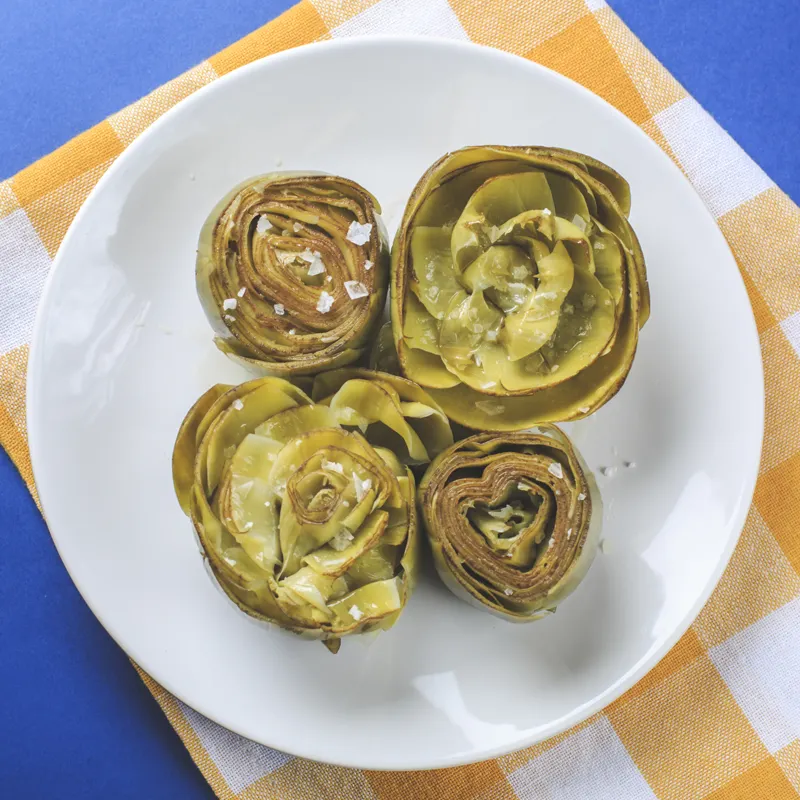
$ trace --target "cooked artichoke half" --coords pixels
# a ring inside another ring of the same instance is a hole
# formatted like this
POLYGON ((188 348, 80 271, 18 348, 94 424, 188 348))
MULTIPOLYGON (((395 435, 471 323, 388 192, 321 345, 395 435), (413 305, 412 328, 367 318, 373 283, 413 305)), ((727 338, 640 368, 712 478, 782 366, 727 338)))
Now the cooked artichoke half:
POLYGON ((421 178, 408 202, 392 251, 392 318, 394 338, 403 374, 429 390, 451 419, 471 428, 485 430, 520 430, 538 422, 580 419, 598 409, 618 391, 628 374, 635 353, 639 330, 649 315, 649 297, 642 251, 627 218, 631 198, 627 182, 607 165, 578 153, 550 147, 469 147, 443 156, 421 178))
POLYGON ((432 548, 436 568, 448 588, 461 599, 511 621, 528 622, 550 614, 584 577, 597 550, 602 514, 601 501, 595 481, 566 435, 555 426, 544 424, 534 432, 476 435, 458 442, 434 460, 423 477, 418 490, 419 511, 432 548))
POLYGON ((279 172, 253 178, 235 187, 212 211, 202 229, 198 245, 196 280, 201 303, 216 334, 216 345, 230 357, 259 374, 287 377, 312 374, 355 362, 369 346, 384 305, 389 271, 388 242, 376 199, 358 184, 340 177, 315 173, 279 172))
POLYGON ((313 387, 319 403, 288 381, 268 376, 233 387, 218 384, 204 394, 188 413, 180 429, 173 453, 173 484, 182 509, 191 518, 209 566, 224 592, 246 613, 309 638, 322 640, 335 653, 343 636, 388 628, 396 621, 412 589, 418 565, 418 537, 414 504, 415 480, 405 463, 424 462, 453 442, 449 426, 439 407, 421 390, 403 379, 353 369, 346 374, 325 372, 324 382, 313 387), (390 440, 393 450, 381 443, 390 440))

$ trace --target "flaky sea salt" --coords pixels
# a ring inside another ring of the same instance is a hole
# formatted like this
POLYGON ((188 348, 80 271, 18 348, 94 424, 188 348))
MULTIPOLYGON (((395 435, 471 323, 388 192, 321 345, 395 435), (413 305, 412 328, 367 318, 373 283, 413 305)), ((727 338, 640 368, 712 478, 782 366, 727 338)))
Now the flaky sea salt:
POLYGON ((344 527, 329 541, 329 545, 336 551, 341 551, 347 548, 354 539, 354 535, 344 527))
POLYGON ((285 307, 283 304, 279 303, 275 303, 273 307, 276 315, 281 315, 281 316, 285 314, 285 307))
POLYGON ((329 461, 324 459, 321 463, 322 468, 339 473, 339 474, 343 474, 344 470, 342 463, 329 461))
POLYGON ((585 406, 583 407, 579 407, 579 412, 585 414, 589 412, 591 410, 590 407, 585 406))
POLYGON ((507 589, 504 589, 504 594, 509 597, 513 595, 513 590, 509 588, 505 588, 507 589))
POLYGON ((485 337, 488 341, 496 341, 498 337, 498 331, 494 330, 490 330, 486 332, 485 337))
POLYGON ((572 528, 570 528, 567 530, 566 537, 568 540, 571 538, 572 532, 572 528))
POLYGON ((366 244, 369 240, 372 227, 370 223, 361 224, 354 220, 350 225, 347 232, 346 237, 347 240, 359 246, 366 244))
POLYGON ((369 296, 369 292, 364 284, 358 281, 345 281, 344 286, 348 294, 351 299, 357 299, 369 296))
POLYGON ((611 478, 616 474, 617 468, 613 466, 602 466, 598 469, 603 476, 611 478))
POLYGON ((237 305, 237 300, 234 298, 228 298, 223 301, 223 309, 227 311, 228 310, 232 310, 236 309, 237 305))
POLYGON ((372 481, 368 478, 362 480, 354 471, 352 474, 355 488, 357 501, 360 502, 372 486, 372 481))
POLYGON ((315 250, 312 254, 312 259, 309 264, 308 273, 309 276, 313 276, 324 273, 326 271, 324 263, 319 252, 315 250))
POLYGON ((241 399, 238 398, 233 401, 232 406, 235 410, 241 410, 245 407, 241 399))
POLYGON ((282 250, 275 250, 274 253, 279 263, 284 266, 294 264, 299 254, 295 252, 282 250))
POLYGON ((522 280, 526 278, 528 274, 528 268, 522 265, 519 265, 512 268, 511 272, 512 276, 515 280, 522 280))
POLYGON ((263 234, 274 227, 266 216, 262 215, 259 218, 257 222, 256 229, 259 234, 263 234))
POLYGON ((551 216, 552 213, 550 209, 548 208, 544 208, 541 213, 542 213, 543 216, 551 216))
POLYGON ((246 287, 241 287, 239 291, 237 293, 238 297, 240 298, 244 296, 246 292, 246 287))
POLYGON ((289 335, 294 335, 296 334, 296 330, 297 329, 293 328, 289 330, 289 335))
POLYGON ((583 232, 586 230, 586 222, 582 217, 577 214, 575 214, 571 222, 583 232))
POLYGON ((333 305, 334 297, 327 292, 323 290, 320 295, 316 308, 321 313, 328 313, 333 305))
POLYGON ((347 611, 354 620, 359 621, 363 617, 363 613, 359 607, 355 604, 347 611))
POLYGON ((229 323, 232 323, 236 321, 236 318, 231 315, 228 314, 224 315, 224 320, 229 323))
POLYGON ((558 462, 552 462, 548 467, 548 472, 554 476, 559 479, 563 479, 563 470, 562 465, 558 462))
POLYGON ((586 495, 583 493, 579 493, 577 498, 579 502, 580 501, 584 501, 586 499, 586 495))
POLYGON ((488 400, 482 400, 475 403, 476 407, 490 416, 495 416, 503 413, 505 409, 503 402, 488 400))
POLYGON ((371 260, 367 259, 364 263, 364 269, 367 271, 371 270, 373 266, 373 262, 371 260))
POLYGON ((293 225, 293 229, 296 233, 301 231, 302 227, 300 223, 298 222, 294 222, 293 225))

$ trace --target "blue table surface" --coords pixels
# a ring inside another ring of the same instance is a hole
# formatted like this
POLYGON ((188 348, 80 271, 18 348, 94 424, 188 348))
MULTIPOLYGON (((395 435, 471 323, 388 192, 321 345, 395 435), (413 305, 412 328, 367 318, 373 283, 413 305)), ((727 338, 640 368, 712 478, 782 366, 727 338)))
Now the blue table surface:
MULTIPOLYGON (((86 607, 62 566, 46 528, 15 469, 0 450, 0 684, 4 689, 0 712, 0 795, 26 799, 46 798, 210 798, 212 794, 177 737, 127 660, 86 607)), ((286 0, 41 0, 1 0, 0 13, 0 178, 6 178, 83 130, 254 29, 292 5, 286 0)), ((612 0, 612 6, 650 49, 784 190, 800 202, 800 115, 795 84, 797 61, 792 49, 800 29, 800 4, 795 0, 772 0, 755 10, 751 0, 612 0)))

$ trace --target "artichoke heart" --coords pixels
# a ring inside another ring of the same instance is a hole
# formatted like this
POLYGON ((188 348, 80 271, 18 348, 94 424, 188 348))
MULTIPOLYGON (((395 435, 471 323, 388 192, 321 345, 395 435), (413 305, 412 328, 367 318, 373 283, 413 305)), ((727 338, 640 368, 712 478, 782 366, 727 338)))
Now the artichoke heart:
POLYGON ((553 612, 558 604, 573 591, 588 571, 598 547, 602 512, 599 492, 593 477, 565 434, 554 425, 544 424, 530 432, 478 434, 455 444, 431 462, 418 487, 419 512, 432 548, 435 565, 442 580, 454 594, 477 607, 514 622, 531 622, 553 612))
POLYGON ((468 147, 443 156, 421 178, 409 199, 392 248, 392 330, 401 372, 427 390, 452 420, 475 430, 517 431, 539 423, 580 419, 597 410, 620 389, 631 367, 640 330, 649 315, 649 293, 642 250, 629 223, 630 193, 627 182, 610 167, 588 156, 554 147, 468 147))
POLYGON ((408 600, 418 572, 419 550, 415 505, 415 478, 407 464, 425 464, 454 442, 447 418, 426 392, 403 378, 364 370, 350 369, 322 373, 313 383, 314 400, 297 386, 281 378, 267 376, 235 386, 217 385, 204 394, 188 413, 178 433, 173 454, 173 481, 180 506, 191 519, 212 574, 229 598, 246 614, 324 643, 335 653, 343 636, 391 628, 408 600))
POLYGON ((385 303, 389 271, 389 247, 377 200, 358 184, 340 177, 318 173, 278 172, 255 177, 235 187, 214 208, 201 230, 196 261, 196 281, 198 293, 219 349, 255 374, 288 377, 310 375, 356 362, 370 347, 385 303))

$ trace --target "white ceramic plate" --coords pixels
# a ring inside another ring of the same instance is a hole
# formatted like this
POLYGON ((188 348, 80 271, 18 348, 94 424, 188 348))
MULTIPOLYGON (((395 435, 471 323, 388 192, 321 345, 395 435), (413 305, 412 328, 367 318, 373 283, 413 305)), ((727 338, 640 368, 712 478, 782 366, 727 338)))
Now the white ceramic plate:
POLYGON ((54 540, 78 588, 108 631, 138 664, 188 705, 242 735, 290 753, 344 765, 397 769, 439 767, 483 759, 540 741, 590 716, 642 677, 680 637, 706 601, 732 553, 752 498, 763 428, 763 383, 755 322, 734 260, 707 210, 680 172, 646 135, 610 106, 578 85, 530 62, 476 46, 429 40, 381 39, 323 43, 274 56, 220 79, 171 110, 124 153, 95 188, 61 246, 42 301, 30 358, 28 423, 36 481, 54 540), (323 170, 356 179, 380 199, 392 234, 415 181, 436 158, 452 148, 483 143, 557 145, 588 153, 610 163, 631 182, 633 221, 646 256, 654 306, 629 380, 612 403, 569 430, 592 467, 614 466, 616 474, 598 478, 605 498, 604 548, 580 588, 549 619, 526 626, 507 624, 455 600, 429 570, 395 628, 368 645, 347 639, 335 658, 324 647, 257 626, 225 600, 206 575, 190 528, 173 495, 169 457, 179 422, 196 398, 214 382, 238 382, 247 376, 217 351, 194 291, 194 254, 199 227, 216 201, 241 179, 279 167, 323 170))

